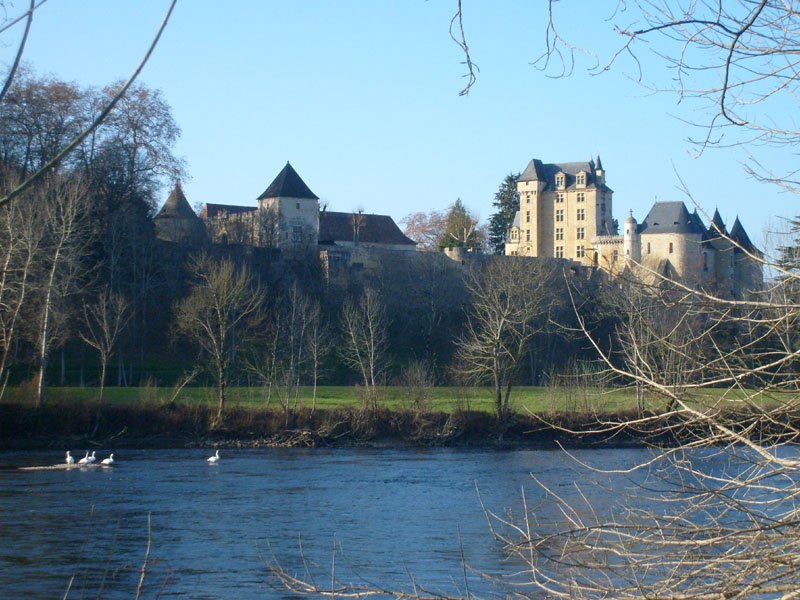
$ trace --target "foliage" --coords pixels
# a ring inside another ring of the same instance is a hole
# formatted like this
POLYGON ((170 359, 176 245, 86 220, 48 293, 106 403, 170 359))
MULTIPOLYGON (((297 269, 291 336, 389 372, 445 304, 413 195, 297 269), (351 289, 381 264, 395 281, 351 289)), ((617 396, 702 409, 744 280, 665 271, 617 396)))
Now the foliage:
POLYGON ((492 252, 499 255, 504 254, 508 232, 513 223, 516 214, 519 209, 519 197, 517 191, 517 182, 519 174, 510 173, 504 179, 494 197, 493 205, 497 211, 490 217, 488 240, 492 252))
POLYGON ((470 213, 459 198, 449 209, 446 220, 445 228, 443 233, 437 244, 439 249, 458 247, 473 249, 481 248, 483 244, 483 232, 478 229, 478 219, 470 213))

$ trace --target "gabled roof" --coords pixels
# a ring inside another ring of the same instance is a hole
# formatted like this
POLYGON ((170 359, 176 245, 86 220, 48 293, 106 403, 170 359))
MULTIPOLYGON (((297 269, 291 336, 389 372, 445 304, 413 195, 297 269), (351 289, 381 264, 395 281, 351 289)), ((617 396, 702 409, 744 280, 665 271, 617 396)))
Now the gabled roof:
POLYGON ((258 198, 259 200, 269 198, 287 197, 305 199, 312 199, 317 200, 318 198, 308 187, 292 167, 288 161, 286 165, 276 177, 270 185, 258 198))
POLYGON ((196 219, 198 218, 194 211, 189 204, 182 190, 180 181, 178 181, 169 196, 165 203, 160 210, 156 218, 181 218, 196 219))
POLYGON ((757 252, 757 250, 751 241, 744 228, 741 224, 737 216, 730 232, 730 238, 735 242, 743 249, 751 253, 757 252))
POLYGON ((679 201, 656 202, 640 226, 639 231, 643 234, 680 233, 686 234, 693 233, 703 235, 705 230, 701 222, 690 215, 683 202, 679 201))
MULTIPOLYGON (((360 217, 362 221, 359 230, 359 243, 375 243, 400 245, 416 245, 416 242, 405 236, 390 216, 367 214, 362 213, 360 217)), ((354 242, 354 227, 353 222, 354 214, 345 212, 320 211, 319 238, 320 243, 332 243, 337 241, 348 242, 354 242)))
POLYGON ((556 190, 555 179, 556 174, 562 172, 566 174, 565 189, 575 188, 575 176, 582 171, 587 172, 586 189, 610 189, 604 184, 598 184, 596 179, 595 172, 596 167, 589 161, 584 161, 553 164, 544 163, 538 159, 532 159, 519 177, 518 181, 542 181, 546 183, 545 189, 556 190))

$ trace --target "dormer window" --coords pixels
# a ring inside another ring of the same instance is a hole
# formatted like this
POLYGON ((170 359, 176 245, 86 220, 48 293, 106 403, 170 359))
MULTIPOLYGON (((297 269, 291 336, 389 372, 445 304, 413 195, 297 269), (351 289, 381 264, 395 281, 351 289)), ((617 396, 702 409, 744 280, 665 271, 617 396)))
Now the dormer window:
POLYGON ((576 181, 577 185, 582 186, 586 184, 586 178, 585 173, 581 172, 582 173, 578 173, 576 177, 576 181))
POLYGON ((561 188, 563 188, 565 184, 565 175, 562 173, 560 173, 555 176, 556 187, 561 188))

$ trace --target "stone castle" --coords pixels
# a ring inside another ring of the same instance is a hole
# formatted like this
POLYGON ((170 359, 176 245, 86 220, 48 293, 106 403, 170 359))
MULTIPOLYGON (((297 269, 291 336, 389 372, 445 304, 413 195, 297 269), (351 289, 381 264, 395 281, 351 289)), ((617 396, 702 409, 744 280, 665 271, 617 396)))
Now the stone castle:
POLYGON ((759 252, 752 243, 738 217, 729 232, 717 211, 706 227, 696 210, 690 213, 682 201, 656 202, 641 224, 631 215, 624 221, 622 234, 618 234, 618 225, 612 218, 612 190, 606 185, 606 174, 599 156, 596 161, 549 164, 533 158, 519 177, 517 185, 520 207, 509 231, 505 251, 506 255, 567 259, 583 267, 601 269, 612 276, 629 275, 647 283, 656 283, 666 279, 678 281, 690 287, 708 289, 737 299, 762 288, 763 278, 759 252))
MULTIPOLYGON (((729 232, 717 211, 707 228, 695 210, 690 214, 682 202, 656 202, 640 224, 631 215, 624 221, 622 235, 612 215, 612 191, 606 184, 606 174, 599 156, 596 161, 548 164, 534 158, 520 175, 517 184, 520 208, 508 233, 504 254, 508 255, 561 261, 575 273, 600 269, 613 277, 628 275, 651 284, 667 279, 739 298, 762 287, 762 270, 757 251, 737 217, 729 232)), ((358 271, 393 262, 413 263, 444 256, 429 252, 416 252, 416 243, 403 234, 390 216, 328 211, 288 162, 253 205, 206 204, 198 215, 192 210, 178 182, 154 221, 159 239, 191 245, 202 241, 277 249, 283 252, 312 250, 319 253, 328 278, 346 271, 358 271)), ((456 247, 447 254, 462 264, 475 256, 456 247)))

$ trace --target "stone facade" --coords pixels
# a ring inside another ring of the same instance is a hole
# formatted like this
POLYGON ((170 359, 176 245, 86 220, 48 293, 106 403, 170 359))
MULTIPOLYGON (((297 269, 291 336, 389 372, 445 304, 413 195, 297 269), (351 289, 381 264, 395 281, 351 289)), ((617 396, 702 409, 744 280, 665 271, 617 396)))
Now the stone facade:
POLYGON ((330 271, 337 273, 351 267, 360 270, 386 258, 386 252, 407 252, 416 250, 416 243, 404 235, 390 216, 320 210, 319 199, 308 187, 288 162, 283 169, 263 193, 258 197, 256 206, 217 204, 207 203, 197 216, 192 210, 178 184, 155 220, 158 237, 163 240, 182 243, 206 240, 216 244, 275 248, 281 251, 318 251, 325 265, 332 265, 330 271), (374 257, 367 256, 368 251, 376 251, 374 257))
POLYGON ((599 235, 616 233, 612 215, 612 202, 613 190, 607 187, 604 168, 598 155, 597 161, 548 164, 536 159, 532 160, 518 178, 517 186, 520 202, 520 208, 510 229, 505 251, 507 255, 572 259, 589 267, 595 263, 590 240, 599 235))
POLYGON ((597 162, 546 164, 534 158, 518 179, 520 208, 509 231, 505 251, 509 255, 571 259, 575 265, 596 267, 615 277, 628 274, 648 283, 657 283, 667 278, 697 288, 709 289, 726 296, 740 298, 763 287, 762 267, 756 258, 760 253, 751 242, 738 218, 729 232, 717 211, 707 228, 695 210, 690 214, 682 202, 656 202, 641 225, 631 214, 624 222, 622 235, 618 233, 616 223, 612 218, 612 191, 606 184, 606 173, 598 156, 597 162))

